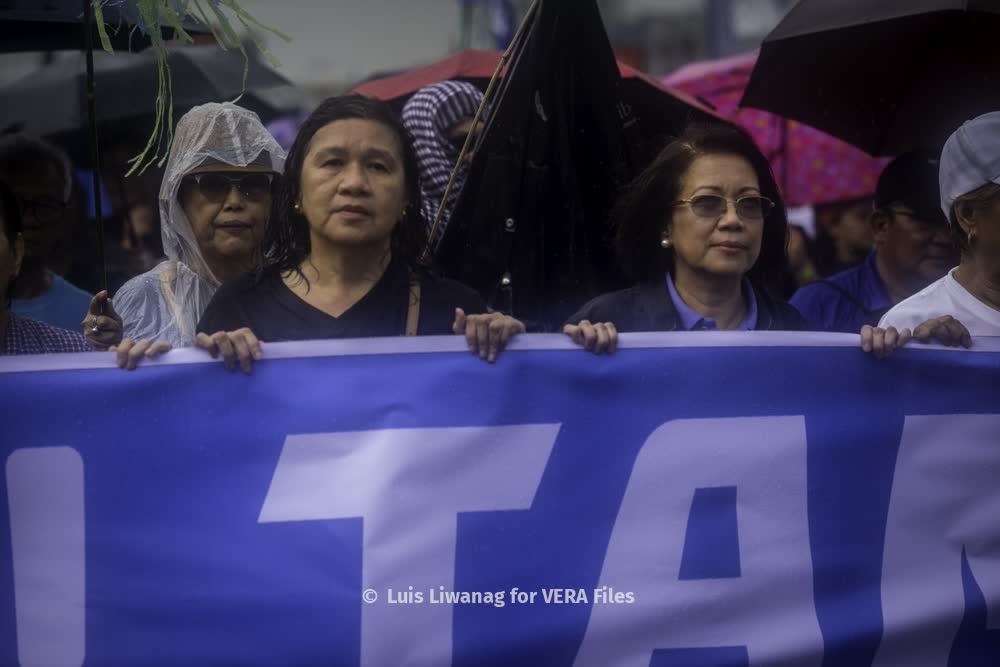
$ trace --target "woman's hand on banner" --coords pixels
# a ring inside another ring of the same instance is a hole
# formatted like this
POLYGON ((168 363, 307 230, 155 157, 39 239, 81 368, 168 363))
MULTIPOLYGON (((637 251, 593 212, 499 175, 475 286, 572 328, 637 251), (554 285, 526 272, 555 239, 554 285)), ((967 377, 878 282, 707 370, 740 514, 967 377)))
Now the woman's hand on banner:
POLYGON ((135 370, 142 360, 159 356, 172 349, 171 344, 165 341, 159 341, 155 342, 148 340, 135 341, 127 337, 116 345, 112 345, 108 350, 116 355, 116 362, 119 368, 127 370, 135 370))
POLYGON ((262 352, 260 342, 253 332, 245 327, 231 332, 220 331, 210 335, 203 333, 198 334, 195 343, 196 347, 206 350, 215 359, 221 354, 227 370, 234 371, 238 362, 245 374, 250 375, 252 371, 253 362, 262 359, 262 352))
POLYGON ((892 326, 884 328, 865 325, 860 332, 862 350, 880 359, 890 356, 894 350, 903 346, 912 339, 922 343, 937 343, 949 347, 971 347, 972 341, 969 331, 962 323, 953 317, 947 315, 923 322, 912 330, 905 328, 898 330, 892 326))
POLYGON ((453 332, 458 335, 464 335, 470 351, 490 363, 494 363, 497 357, 513 336, 526 331, 524 324, 515 318, 498 312, 470 315, 466 315, 463 309, 456 307, 453 328, 453 332))
POLYGON ((867 353, 871 353, 875 358, 880 359, 886 358, 892 354, 894 350, 906 344, 912 337, 911 331, 907 328, 898 330, 894 327, 881 328, 864 325, 860 333, 862 350, 867 353))
POLYGON ((601 354, 605 352, 612 355, 617 348, 618 333, 613 323, 609 322, 592 323, 588 320, 583 320, 575 325, 565 325, 562 332, 567 335, 578 345, 595 354, 601 354))
POLYGON ((936 342, 948 347, 956 347, 961 346, 967 348, 971 347, 972 342, 970 332, 960 321, 948 315, 926 321, 914 328, 913 333, 913 338, 923 343, 936 342))

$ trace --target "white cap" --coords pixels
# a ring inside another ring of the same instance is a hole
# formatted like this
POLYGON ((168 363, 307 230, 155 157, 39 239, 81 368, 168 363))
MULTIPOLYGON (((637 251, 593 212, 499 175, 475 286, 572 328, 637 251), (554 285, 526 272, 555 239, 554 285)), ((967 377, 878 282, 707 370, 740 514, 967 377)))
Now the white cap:
POLYGON ((939 179, 941 200, 941 207, 950 221, 950 212, 955 199, 990 183, 1000 183, 1000 111, 985 114, 965 122, 949 137, 943 149, 940 161, 939 179))
POLYGON ((787 216, 788 224, 798 226, 806 235, 809 239, 815 239, 816 235, 815 213, 813 206, 803 206, 799 207, 787 207, 787 216))

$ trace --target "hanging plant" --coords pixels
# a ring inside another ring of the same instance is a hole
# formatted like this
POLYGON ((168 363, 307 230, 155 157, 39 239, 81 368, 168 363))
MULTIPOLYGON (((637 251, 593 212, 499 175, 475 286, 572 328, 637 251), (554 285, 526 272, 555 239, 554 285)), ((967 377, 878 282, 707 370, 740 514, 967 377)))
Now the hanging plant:
MULTIPOLYGON (((128 161, 132 166, 126 176, 142 172, 152 164, 163 166, 167 159, 173 138, 173 100, 170 68, 167 58, 167 49, 160 27, 167 24, 173 28, 177 39, 190 44, 194 41, 183 25, 192 19, 199 21, 210 29, 218 45, 225 50, 238 49, 244 56, 243 82, 241 88, 245 90, 249 66, 249 55, 237 32, 237 26, 242 27, 250 36, 255 46, 272 65, 277 66, 278 62, 255 35, 255 30, 260 30, 274 35, 287 42, 291 41, 287 35, 270 26, 263 24, 242 8, 237 0, 92 0, 95 21, 104 51, 113 52, 103 13, 104 7, 113 7, 123 19, 149 38, 157 62, 158 90, 154 111, 154 125, 150 138, 141 153, 128 161)), ((232 101, 239 101, 242 94, 232 101)))

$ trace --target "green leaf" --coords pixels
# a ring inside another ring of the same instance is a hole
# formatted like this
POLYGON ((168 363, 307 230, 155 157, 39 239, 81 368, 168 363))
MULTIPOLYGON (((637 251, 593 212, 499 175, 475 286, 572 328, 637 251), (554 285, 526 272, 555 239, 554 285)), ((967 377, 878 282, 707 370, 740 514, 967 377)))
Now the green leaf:
POLYGON ((102 47, 106 52, 113 53, 113 48, 110 41, 103 18, 103 5, 106 0, 94 0, 93 10, 94 14, 94 19, 99 35, 102 47))
MULTIPOLYGON (((242 28, 246 30, 260 53, 276 68, 281 65, 270 51, 252 34, 256 27, 288 42, 292 39, 282 32, 259 21, 243 8, 237 0, 187 0, 178 8, 172 0, 126 0, 133 3, 139 14, 139 27, 149 36, 157 65, 158 88, 154 109, 154 128, 143 150, 128 161, 132 165, 126 176, 143 172, 152 164, 163 165, 168 158, 173 139, 173 90, 167 48, 159 26, 164 23, 172 27, 179 38, 188 43, 195 41, 183 26, 184 20, 190 16, 197 18, 209 28, 219 47, 225 50, 238 47, 244 58, 241 92, 232 102, 237 103, 245 93, 249 70, 249 54, 226 11, 230 12, 242 28)), ((92 0, 102 45, 108 51, 113 50, 103 22, 102 6, 108 0, 92 0)))

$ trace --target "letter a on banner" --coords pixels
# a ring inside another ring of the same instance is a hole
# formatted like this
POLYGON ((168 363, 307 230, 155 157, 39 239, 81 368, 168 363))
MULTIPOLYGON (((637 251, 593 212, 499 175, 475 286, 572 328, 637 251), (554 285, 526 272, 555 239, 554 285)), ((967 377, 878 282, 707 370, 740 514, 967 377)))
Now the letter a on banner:
POLYGON ((385 591, 425 591, 454 585, 458 512, 529 510, 559 430, 559 424, 526 425, 454 428, 398 429, 288 436, 285 443, 258 521, 265 522, 364 518, 362 588, 374 590, 380 599, 362 608, 361 664, 365 666, 404 664, 451 664, 453 604, 426 605, 386 604, 385 591), (402 572, 399 563, 408 564, 402 572))
POLYGON ((935 667, 948 664, 955 638, 966 607, 962 573, 962 553, 987 603, 988 629, 1000 629, 1000 546, 993 540, 1000 517, 1000 416, 994 415, 907 416, 897 459, 886 530, 882 585, 883 640, 873 666, 935 667))
POLYGON ((824 646, 814 606, 812 563, 808 530, 806 436, 802 416, 676 420, 664 424, 650 435, 637 457, 611 537, 599 584, 635 592, 635 604, 595 605, 575 664, 579 667, 648 667, 659 659, 685 655, 704 664, 785 664, 782 660, 796 655, 796 665, 819 665, 824 646), (705 554, 714 543, 721 549, 737 547, 738 554, 705 554), (732 510, 725 502, 734 502, 738 537, 730 534, 732 510), (713 566, 698 565, 690 554, 707 555, 713 566))

